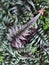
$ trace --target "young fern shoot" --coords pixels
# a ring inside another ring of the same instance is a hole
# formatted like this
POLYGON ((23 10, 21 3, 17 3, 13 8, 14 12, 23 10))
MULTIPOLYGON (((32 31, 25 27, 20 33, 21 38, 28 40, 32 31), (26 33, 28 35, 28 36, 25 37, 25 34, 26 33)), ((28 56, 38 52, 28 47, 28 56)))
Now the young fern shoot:
MULTIPOLYGON (((9 29, 9 33, 7 35, 8 38, 11 43, 12 47, 19 48, 25 47, 23 46, 27 43, 31 36, 32 33, 33 35, 33 32, 36 32, 36 29, 32 28, 34 29, 30 29, 30 26, 34 25, 40 16, 41 15, 45 14, 44 13, 44 9, 43 8, 37 12, 39 12, 40 13, 35 16, 35 17, 22 27, 22 29, 19 29, 17 26, 14 28, 9 29), (28 37, 29 37, 29 38, 28 39, 28 37)), ((37 28, 37 30, 38 30, 38 29, 37 28)))

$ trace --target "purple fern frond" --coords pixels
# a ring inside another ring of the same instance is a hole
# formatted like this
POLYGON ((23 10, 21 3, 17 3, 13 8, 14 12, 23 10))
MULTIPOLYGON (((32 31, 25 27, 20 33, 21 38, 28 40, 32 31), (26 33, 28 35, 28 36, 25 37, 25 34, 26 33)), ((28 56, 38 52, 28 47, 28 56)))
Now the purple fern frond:
POLYGON ((33 29, 35 28, 30 29, 30 26, 35 24, 35 23, 41 14, 42 13, 43 15, 42 11, 43 13, 43 9, 41 9, 41 10, 37 16, 36 16, 26 24, 21 28, 23 29, 19 29, 16 25, 15 29, 14 27, 10 29, 9 28, 9 33, 7 34, 8 38, 10 41, 12 46, 17 48, 21 48, 24 47, 25 44, 29 41, 32 36, 32 34, 38 30, 39 29, 33 29))

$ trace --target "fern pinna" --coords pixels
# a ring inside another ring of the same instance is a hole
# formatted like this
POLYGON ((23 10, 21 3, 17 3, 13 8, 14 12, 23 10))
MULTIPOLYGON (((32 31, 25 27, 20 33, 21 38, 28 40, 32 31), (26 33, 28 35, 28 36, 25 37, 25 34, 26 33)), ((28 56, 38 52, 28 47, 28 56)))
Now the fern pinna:
POLYGON ((29 28, 33 25, 34 25, 42 13, 43 16, 44 10, 45 9, 41 9, 40 11, 39 9, 39 15, 38 13, 35 17, 22 27, 22 29, 19 29, 16 25, 15 29, 14 27, 10 29, 9 28, 9 33, 7 34, 8 38, 10 41, 12 46, 17 48, 21 48, 24 47, 24 46, 30 39, 33 35, 32 34, 36 32, 40 27, 36 29, 34 28, 29 28))

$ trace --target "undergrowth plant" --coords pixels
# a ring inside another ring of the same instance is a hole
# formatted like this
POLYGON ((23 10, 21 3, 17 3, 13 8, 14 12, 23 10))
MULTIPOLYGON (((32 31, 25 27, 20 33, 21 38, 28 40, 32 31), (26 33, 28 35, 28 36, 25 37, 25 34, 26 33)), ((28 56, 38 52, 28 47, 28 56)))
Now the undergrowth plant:
POLYGON ((49 37, 48 39, 49 35, 49 0, 0 0, 0 65, 49 65, 49 37))

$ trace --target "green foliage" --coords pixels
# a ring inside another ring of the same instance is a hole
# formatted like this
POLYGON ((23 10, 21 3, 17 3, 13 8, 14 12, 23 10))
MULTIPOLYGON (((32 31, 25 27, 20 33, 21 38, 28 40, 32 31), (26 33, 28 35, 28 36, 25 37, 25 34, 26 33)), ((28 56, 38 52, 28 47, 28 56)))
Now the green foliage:
POLYGON ((44 25, 43 26, 44 31, 45 30, 49 29, 49 18, 46 18, 46 21, 44 25))
POLYGON ((49 4, 49 0, 0 0, 0 65, 43 65, 41 64, 45 65, 49 65, 49 38, 47 40, 47 37, 49 37, 49 4), (12 47, 11 44, 7 38, 8 29, 14 27, 18 25, 20 28, 25 24, 36 15, 37 15, 38 12, 37 11, 41 8, 45 8, 46 12, 48 15, 48 16, 44 16, 46 15, 40 17, 37 22, 36 24, 35 22, 34 28, 39 28, 37 27, 42 26, 35 32, 34 33, 34 34, 32 38, 26 45, 23 49, 17 49, 12 47), (46 30, 47 33, 45 33, 46 30), (48 49, 47 47, 48 45, 48 49))
POLYGON ((37 47, 33 47, 32 50, 32 52, 33 54, 37 52, 37 47))
POLYGON ((0 62, 3 62, 3 58, 4 57, 0 56, 0 62))

